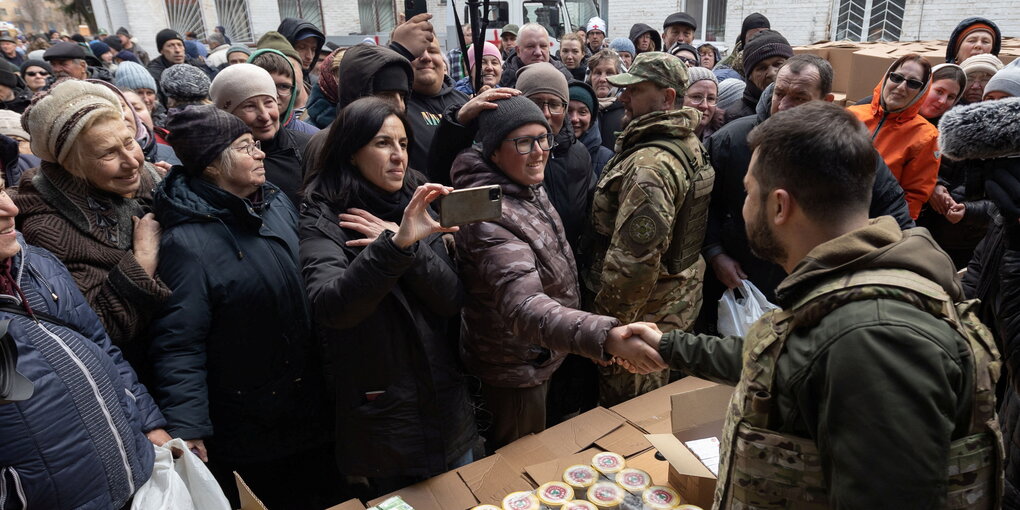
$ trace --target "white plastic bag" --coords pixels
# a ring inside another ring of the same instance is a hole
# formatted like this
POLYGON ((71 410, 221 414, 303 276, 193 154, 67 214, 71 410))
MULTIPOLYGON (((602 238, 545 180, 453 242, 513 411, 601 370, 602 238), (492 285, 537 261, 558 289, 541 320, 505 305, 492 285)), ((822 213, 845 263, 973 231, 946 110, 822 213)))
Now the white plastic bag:
POLYGON ((210 471, 198 457, 190 451, 182 439, 177 438, 168 442, 163 446, 154 446, 156 457, 152 475, 148 481, 136 491, 131 505, 131 510, 230 510, 230 504, 210 471), (184 453, 177 459, 173 458, 172 449, 184 453))
POLYGON ((767 301, 763 293, 747 280, 742 280, 741 298, 737 297, 733 289, 727 289, 718 305, 718 321, 717 326, 721 336, 744 336, 748 333, 750 326, 768 311, 779 307, 767 301))

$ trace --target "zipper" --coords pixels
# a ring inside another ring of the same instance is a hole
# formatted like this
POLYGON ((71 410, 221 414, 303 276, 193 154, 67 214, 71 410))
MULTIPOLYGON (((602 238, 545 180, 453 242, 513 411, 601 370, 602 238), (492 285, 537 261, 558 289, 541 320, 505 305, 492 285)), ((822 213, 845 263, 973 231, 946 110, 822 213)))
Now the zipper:
POLYGON ((21 483, 20 478, 17 472, 13 467, 9 467, 8 470, 11 474, 11 477, 14 482, 14 488, 17 495, 20 501, 22 506, 22 510, 28 510, 28 505, 27 498, 21 483))
POLYGON ((544 206, 539 198, 539 191, 537 187, 533 187, 533 191, 537 205, 546 217, 556 234, 555 236, 559 247, 560 253, 565 253, 561 234, 554 220, 544 206))
POLYGON ((887 113, 883 113, 883 115, 880 121, 876 127, 872 135, 872 139, 873 143, 876 138, 879 131, 884 124, 889 114, 887 113))

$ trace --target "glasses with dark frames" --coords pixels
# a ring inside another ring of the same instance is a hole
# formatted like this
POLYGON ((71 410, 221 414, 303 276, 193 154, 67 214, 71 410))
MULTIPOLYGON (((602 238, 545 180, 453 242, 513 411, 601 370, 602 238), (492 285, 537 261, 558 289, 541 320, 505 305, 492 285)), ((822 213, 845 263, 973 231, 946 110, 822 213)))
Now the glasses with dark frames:
POLYGON ((908 78, 896 72, 889 73, 889 79, 893 84, 898 85, 905 82, 907 87, 914 90, 918 90, 923 87, 924 83, 921 81, 912 78, 908 78))
POLYGON ((550 133, 537 136, 526 136, 503 140, 513 142, 518 153, 522 155, 530 154, 533 151, 536 144, 543 151, 548 151, 556 146, 554 134, 550 133))

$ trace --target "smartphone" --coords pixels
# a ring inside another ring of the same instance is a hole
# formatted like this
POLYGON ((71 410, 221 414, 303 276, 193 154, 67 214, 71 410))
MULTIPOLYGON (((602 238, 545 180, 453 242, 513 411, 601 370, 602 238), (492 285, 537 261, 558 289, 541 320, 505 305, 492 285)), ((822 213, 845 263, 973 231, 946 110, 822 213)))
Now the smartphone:
POLYGON ((404 0, 404 8, 405 20, 409 20, 415 15, 427 12, 427 5, 426 0, 404 0))
POLYGON ((455 190, 440 199, 439 203, 440 215, 440 224, 444 227, 458 226, 476 222, 496 220, 501 217, 502 190, 498 185, 489 185, 455 190))

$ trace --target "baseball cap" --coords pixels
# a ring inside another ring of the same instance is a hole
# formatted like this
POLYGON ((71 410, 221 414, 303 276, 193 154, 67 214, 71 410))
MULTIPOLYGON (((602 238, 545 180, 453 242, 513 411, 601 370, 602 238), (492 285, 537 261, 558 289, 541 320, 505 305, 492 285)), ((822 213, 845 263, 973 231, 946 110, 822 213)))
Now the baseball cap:
POLYGON ((514 24, 506 24, 502 29, 500 36, 502 37, 503 35, 510 34, 516 36, 518 35, 519 29, 518 25, 514 24))
POLYGON ((645 52, 638 55, 627 72, 609 77, 608 80, 613 86, 624 87, 646 81, 651 81, 662 87, 673 88, 679 96, 686 91, 689 79, 686 67, 681 60, 665 52, 645 52))

